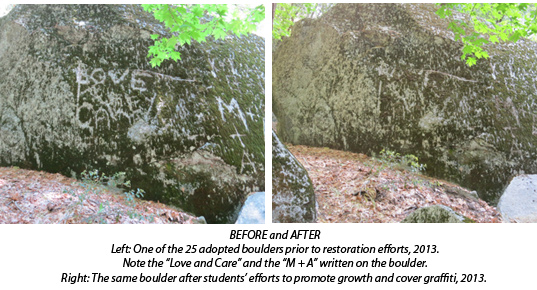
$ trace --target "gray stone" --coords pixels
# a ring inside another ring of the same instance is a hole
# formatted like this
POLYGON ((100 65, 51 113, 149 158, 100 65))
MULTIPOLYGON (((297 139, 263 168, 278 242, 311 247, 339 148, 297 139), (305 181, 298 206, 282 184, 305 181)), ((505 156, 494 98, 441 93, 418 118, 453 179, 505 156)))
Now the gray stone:
POLYGON ((404 223, 470 223, 474 222, 474 221, 457 213, 449 207, 442 205, 434 205, 420 208, 416 210, 410 214, 401 222, 404 223))
POLYGON ((207 223, 204 217, 203 216, 199 216, 201 217, 198 217, 194 219, 193 220, 193 224, 207 224, 207 223))
POLYGON ((209 223, 233 223, 248 193, 264 190, 264 39, 254 35, 238 37, 230 35, 223 40, 208 39, 205 43, 194 43, 179 48, 181 58, 180 62, 164 61, 160 68, 152 68, 146 56, 153 32, 168 35, 164 28, 138 5, 17 5, 9 14, 0 19, 0 166, 14 165, 24 168, 71 174, 94 169, 110 174, 124 171, 133 188, 145 189, 147 198, 176 206, 185 211, 204 216, 209 223))
POLYGON ((521 175, 515 177, 506 188, 498 204, 498 208, 502 216, 504 222, 537 222, 537 175, 521 175))
POLYGON ((491 58, 478 60, 476 65, 469 67, 461 59, 461 43, 453 40, 453 34, 447 28, 448 20, 441 19, 433 13, 438 9, 432 4, 338 4, 320 18, 302 20, 293 27, 292 34, 278 45, 273 54, 273 110, 278 119, 278 135, 284 142, 339 149, 368 154, 378 153, 385 147, 403 154, 415 154, 427 167, 427 174, 452 181, 477 192, 481 197, 494 205, 511 177, 521 172, 537 173, 537 88, 535 78, 537 67, 537 43, 522 39, 515 44, 497 44, 486 46, 491 58))
POLYGON ((265 224, 265 192, 258 192, 249 196, 240 211, 239 216, 235 224, 265 224))
POLYGON ((315 195, 312 183, 307 172, 297 159, 292 155, 283 143, 282 144, 273 130, 272 133, 272 192, 272 223, 305 223, 316 222, 316 206, 315 195))

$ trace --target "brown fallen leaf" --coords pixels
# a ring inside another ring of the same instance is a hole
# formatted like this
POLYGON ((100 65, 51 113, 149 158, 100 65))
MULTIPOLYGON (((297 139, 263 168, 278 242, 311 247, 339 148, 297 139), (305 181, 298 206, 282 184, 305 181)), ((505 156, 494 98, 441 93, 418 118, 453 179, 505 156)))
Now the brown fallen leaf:
POLYGON ((22 197, 20 193, 18 192, 12 192, 9 194, 9 198, 14 201, 19 201, 22 197))
POLYGON ((166 205, 150 201, 135 199, 134 205, 128 202, 120 189, 84 183, 77 180, 56 174, 28 170, 11 167, 0 167, 0 224, 7 223, 161 223, 192 223, 193 217, 189 219, 189 215, 166 205), (170 218, 156 214, 163 211, 169 212, 170 218))

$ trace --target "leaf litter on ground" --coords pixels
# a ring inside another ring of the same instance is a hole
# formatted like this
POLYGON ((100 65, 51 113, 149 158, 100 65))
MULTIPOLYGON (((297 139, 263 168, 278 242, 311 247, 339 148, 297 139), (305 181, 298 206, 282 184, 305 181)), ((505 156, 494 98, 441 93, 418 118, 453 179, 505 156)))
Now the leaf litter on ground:
POLYGON ((161 203, 132 198, 128 196, 119 188, 89 183, 66 177, 62 175, 22 169, 15 167, 0 167, 0 223, 18 224, 37 223, 109 223, 132 224, 148 223, 163 224, 180 223, 185 224, 198 223, 198 218, 161 203))
POLYGON ((318 222, 331 223, 376 223, 401 222, 408 214, 421 207, 439 204, 447 206, 459 213, 479 223, 493 223, 502 222, 498 211, 484 201, 474 196, 475 193, 447 181, 431 178, 411 171, 400 164, 395 164, 374 159, 362 154, 323 148, 286 144, 288 148, 303 165, 307 171, 313 183, 318 207, 318 222))

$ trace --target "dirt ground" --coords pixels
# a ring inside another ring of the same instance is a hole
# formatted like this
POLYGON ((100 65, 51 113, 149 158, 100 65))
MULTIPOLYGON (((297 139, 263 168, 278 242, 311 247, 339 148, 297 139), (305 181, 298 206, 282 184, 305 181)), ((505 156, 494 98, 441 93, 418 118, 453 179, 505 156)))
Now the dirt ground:
POLYGON ((67 224, 72 223, 117 223, 128 224, 151 223, 159 224, 180 223, 199 223, 200 219, 163 204, 139 199, 127 194, 118 188, 100 185, 90 182, 83 182, 57 174, 20 169, 16 167, 0 167, 0 223, 8 223, 12 224, 25 223, 67 224))
POLYGON ((318 206, 318 222, 331 223, 373 223, 400 222, 410 213, 419 208, 430 205, 440 204, 448 206, 457 212, 479 223, 494 223, 501 222, 500 214, 494 207, 490 206, 484 201, 474 197, 475 193, 449 182, 428 177, 412 171, 404 165, 371 158, 365 155, 329 149, 303 146, 294 146, 286 144, 290 150, 304 166, 313 182, 318 206))

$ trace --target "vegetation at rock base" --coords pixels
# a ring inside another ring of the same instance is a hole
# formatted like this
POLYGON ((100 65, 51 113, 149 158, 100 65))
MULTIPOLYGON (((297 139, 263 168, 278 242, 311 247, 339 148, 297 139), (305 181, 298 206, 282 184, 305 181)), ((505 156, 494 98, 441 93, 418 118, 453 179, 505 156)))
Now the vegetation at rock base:
MULTIPOLYGON (((118 189, 123 188, 130 188, 130 181, 125 179, 125 172, 119 172, 111 176, 108 176, 104 173, 99 174, 99 170, 93 170, 88 172, 84 170, 81 174, 81 185, 84 189, 84 193, 79 194, 74 190, 64 190, 79 199, 79 205, 83 205, 87 194, 92 193, 100 194, 104 191, 103 186, 114 187, 118 189)), ((143 189, 137 188, 138 189, 122 192, 125 198, 124 199, 129 207, 134 208, 137 206, 137 199, 142 198, 145 192, 143 189)), ((127 212, 130 218, 135 218, 144 219, 144 217, 132 210, 127 212)), ((106 211, 109 204, 107 203, 99 203, 99 213, 106 211)))
POLYGON ((470 21, 462 19, 454 19, 450 22, 449 27, 455 34, 455 40, 460 40, 464 43, 461 59, 466 59, 466 63, 470 66, 474 65, 478 59, 490 57, 487 52, 483 47, 487 44, 510 41, 515 42, 524 37, 528 38, 537 34, 537 9, 535 4, 529 3, 442 3, 436 13, 442 18, 446 18, 452 16, 454 11, 461 12, 470 16, 470 21))
POLYGON ((420 164, 418 157, 412 154, 408 154, 403 156, 396 152, 388 149, 383 149, 379 154, 380 159, 379 160, 383 162, 387 163, 392 166, 397 165, 401 166, 413 172, 420 172, 425 170, 427 164, 420 164))
POLYGON ((295 157, 303 164, 313 182, 318 206, 318 222, 333 223, 340 222, 363 223, 400 222, 409 214, 421 207, 438 204, 448 206, 457 212, 477 222, 486 223, 501 222, 501 218, 497 210, 482 200, 478 199, 468 190, 446 181, 430 178, 399 167, 397 162, 388 162, 372 158, 361 154, 329 149, 286 144, 295 157))
POLYGON ((140 200, 140 191, 135 191, 124 192, 116 187, 120 183, 127 184, 119 178, 121 174, 109 177, 94 171, 82 174, 84 180, 80 181, 57 174, 20 169, 16 167, 0 167, 0 223, 124 223, 159 223, 199 223, 199 219, 169 206, 156 202, 140 200))
POLYGON ((239 9, 235 9, 232 13, 227 4, 179 4, 175 5, 163 4, 145 4, 142 5, 145 10, 152 13, 156 19, 164 23, 171 33, 172 37, 166 37, 159 34, 152 34, 151 37, 154 41, 154 45, 150 46, 148 55, 151 59, 150 63, 153 67, 158 66, 165 60, 172 59, 176 61, 180 59, 180 54, 176 49, 177 45, 191 44, 192 41, 204 42, 208 36, 212 35, 217 39, 224 39, 229 32, 234 33, 239 36, 254 31, 259 23, 265 18, 265 9, 262 4, 252 9, 245 8, 245 17, 240 15, 239 9))

